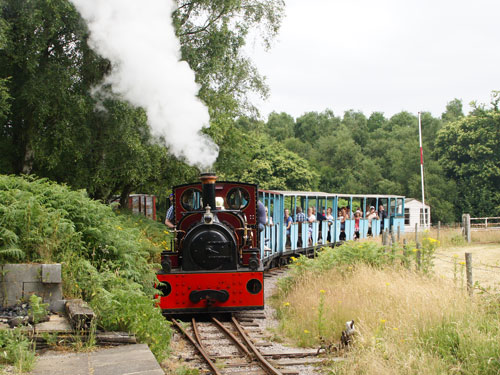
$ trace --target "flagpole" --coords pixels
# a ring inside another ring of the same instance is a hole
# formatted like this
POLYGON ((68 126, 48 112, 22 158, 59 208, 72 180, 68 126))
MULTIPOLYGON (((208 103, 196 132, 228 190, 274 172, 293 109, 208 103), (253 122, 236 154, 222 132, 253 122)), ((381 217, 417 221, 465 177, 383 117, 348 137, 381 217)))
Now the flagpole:
POLYGON ((423 159, 423 153, 422 142, 421 121, 421 112, 418 112, 418 117, 419 135, 420 157, 421 180, 422 200, 423 225, 424 230, 426 227, 426 216, 425 205, 424 184, 424 180, 423 159))

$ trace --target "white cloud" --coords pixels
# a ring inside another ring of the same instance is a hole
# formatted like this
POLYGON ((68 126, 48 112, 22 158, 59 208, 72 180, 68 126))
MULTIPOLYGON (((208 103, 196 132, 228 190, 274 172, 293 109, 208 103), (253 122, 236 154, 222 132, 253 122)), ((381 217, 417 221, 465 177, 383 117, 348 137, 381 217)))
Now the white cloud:
POLYGON ((368 115, 374 111, 381 111, 389 116, 403 110, 414 112, 430 111, 437 117, 445 110, 446 102, 459 97, 466 105, 472 100, 489 103, 490 91, 500 88, 500 48, 500 30, 497 26, 497 16, 500 12, 500 3, 492 0, 465 1, 441 0, 400 1, 394 0, 310 0, 288 0, 287 15, 277 41, 268 54, 255 46, 250 52, 261 73, 267 76, 271 92, 271 98, 259 105, 265 116, 271 111, 284 111, 297 117, 307 111, 320 111, 329 108, 339 115, 349 109, 361 110, 368 115))

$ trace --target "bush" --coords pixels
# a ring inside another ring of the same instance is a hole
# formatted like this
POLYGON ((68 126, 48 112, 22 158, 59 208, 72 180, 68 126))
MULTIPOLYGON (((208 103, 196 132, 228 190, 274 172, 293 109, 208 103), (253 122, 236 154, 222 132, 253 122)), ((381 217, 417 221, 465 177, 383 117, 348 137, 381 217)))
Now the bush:
POLYGON ((82 298, 87 301, 96 309, 100 325, 105 329, 115 329, 113 321, 120 318, 120 329, 134 333, 145 342, 149 343, 155 355, 160 359, 164 357, 170 340, 170 329, 152 300, 156 265, 154 261, 165 246, 159 240, 165 227, 150 220, 115 213, 112 208, 97 201, 89 199, 84 191, 75 191, 44 179, 0 175, 0 262, 62 262, 64 296, 68 298, 82 298), (122 304, 120 309, 115 308, 117 303, 122 304), (140 310, 145 316, 136 314, 140 310), (147 323, 142 323, 147 319, 152 319, 147 323))

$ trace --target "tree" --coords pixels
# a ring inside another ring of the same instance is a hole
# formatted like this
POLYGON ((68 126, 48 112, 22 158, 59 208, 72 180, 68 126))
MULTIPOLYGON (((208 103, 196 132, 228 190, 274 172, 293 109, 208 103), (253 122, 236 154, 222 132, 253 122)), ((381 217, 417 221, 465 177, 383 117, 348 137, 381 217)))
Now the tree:
POLYGON ((17 173, 31 173, 35 162, 49 169, 57 165, 62 154, 61 150, 72 145, 79 131, 73 128, 73 124, 81 124, 88 109, 88 92, 91 86, 98 82, 109 68, 109 64, 95 55, 88 47, 85 37, 85 29, 80 17, 71 4, 65 0, 44 1, 40 0, 28 0, 24 1, 6 0, 1 5, 2 20, 6 25, 6 44, 4 49, 0 50, 0 79, 7 79, 6 86, 11 99, 10 115, 1 122, 2 132, 7 140, 10 151, 5 164, 10 166, 6 171, 17 173))
POLYGON ((210 107, 212 118, 221 113, 230 113, 233 117, 250 112, 255 113, 255 109, 248 100, 247 94, 252 91, 265 97, 268 91, 263 78, 248 58, 242 52, 249 30, 258 28, 265 45, 269 47, 272 39, 277 35, 283 15, 284 7, 284 0, 177 0, 178 7, 173 14, 174 24, 178 36, 181 42, 182 56, 196 73, 196 81, 201 84, 200 97, 210 107))
POLYGON ((494 214, 496 210, 500 209, 500 194, 497 189, 500 184, 500 112, 492 108, 492 110, 477 111, 478 115, 470 115, 453 122, 447 123, 439 133, 436 141, 439 160, 448 176, 457 182, 459 198, 457 205, 462 212, 486 216, 494 214))
POLYGON ((442 114, 441 119, 442 117, 443 122, 447 123, 448 122, 452 122, 457 120, 464 116, 463 112, 463 108, 462 101, 456 98, 446 104, 446 111, 442 114))
POLYGON ((262 137, 254 146, 251 162, 241 176, 242 181, 244 181, 258 184, 260 188, 279 190, 294 190, 309 191, 315 188, 317 184, 318 175, 310 166, 308 162, 299 156, 285 149, 280 143, 274 142, 266 137, 262 137))
POLYGON ((292 116, 283 112, 279 114, 273 111, 268 117, 266 132, 272 137, 281 142, 285 140, 294 136, 294 126, 295 122, 292 116))

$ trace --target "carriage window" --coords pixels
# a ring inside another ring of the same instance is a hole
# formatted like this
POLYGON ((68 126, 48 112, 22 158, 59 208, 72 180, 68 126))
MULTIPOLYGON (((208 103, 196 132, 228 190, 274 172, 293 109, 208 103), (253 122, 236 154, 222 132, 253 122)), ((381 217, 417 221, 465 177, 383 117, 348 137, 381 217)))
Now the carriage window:
POLYGON ((244 209, 248 206, 250 199, 249 194, 247 190, 242 188, 237 187, 230 190, 227 195, 226 200, 227 206, 228 204, 229 209, 238 210, 244 209))
POLYGON ((188 211, 197 210, 201 209, 201 192, 197 189, 191 188, 184 191, 181 197, 181 203, 183 208, 188 211))

